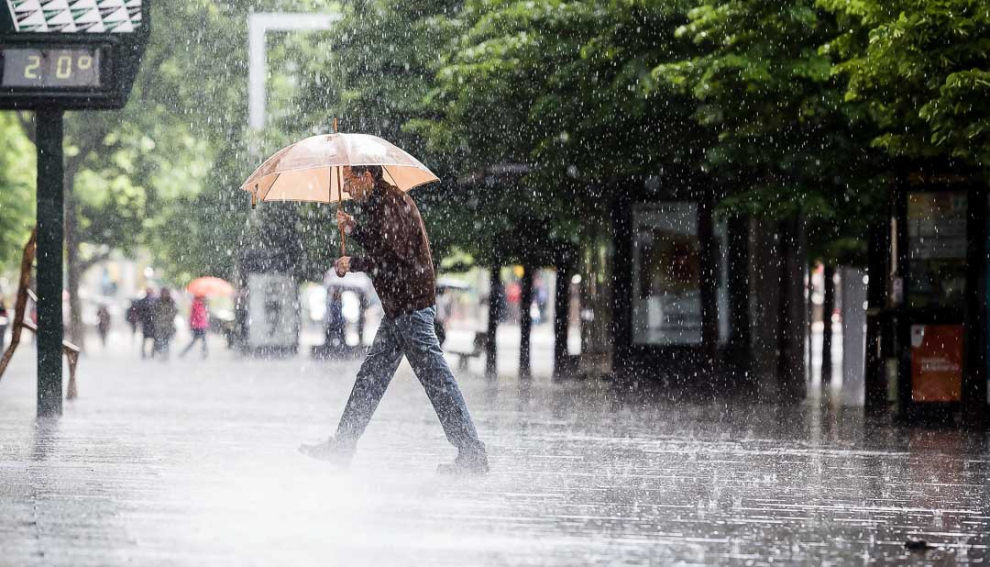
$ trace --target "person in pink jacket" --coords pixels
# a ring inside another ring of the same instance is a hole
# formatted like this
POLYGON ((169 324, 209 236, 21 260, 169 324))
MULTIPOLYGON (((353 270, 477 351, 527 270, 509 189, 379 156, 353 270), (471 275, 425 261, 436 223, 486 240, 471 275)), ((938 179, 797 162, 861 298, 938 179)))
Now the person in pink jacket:
POLYGON ((205 300, 202 296, 196 296, 192 303, 189 321, 193 337, 191 342, 180 354, 180 358, 184 357, 193 347, 197 341, 202 341, 202 355, 204 359, 207 357, 207 348, 206 333, 209 326, 209 315, 205 300))

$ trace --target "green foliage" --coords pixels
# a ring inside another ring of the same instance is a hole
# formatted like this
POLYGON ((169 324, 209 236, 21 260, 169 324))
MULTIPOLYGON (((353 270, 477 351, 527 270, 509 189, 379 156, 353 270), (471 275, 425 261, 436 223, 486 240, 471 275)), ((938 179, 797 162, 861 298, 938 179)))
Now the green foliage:
POLYGON ((684 49, 666 32, 683 19, 681 3, 633 1, 611 2, 577 1, 523 2, 519 1, 469 1, 460 13, 436 25, 457 31, 456 39, 443 55, 435 86, 428 99, 433 116, 410 122, 410 129, 426 137, 431 151, 448 155, 462 178, 470 181, 449 196, 462 207, 461 219, 469 240, 461 244, 479 258, 552 263, 556 255, 575 246, 589 217, 608 215, 609 195, 620 179, 641 178, 672 164, 683 165, 697 162, 698 130, 690 123, 688 99, 656 84, 649 70, 684 49))
POLYGON ((990 163, 990 13, 985 2, 978 0, 856 0, 818 0, 818 4, 836 14, 843 25, 842 33, 822 48, 838 57, 837 71, 849 79, 844 100, 863 103, 880 130, 872 143, 896 156, 917 157, 956 157, 982 167, 990 163))
POLYGON ((697 101, 693 116, 700 126, 710 128, 718 138, 704 149, 706 163, 716 177, 731 189, 722 207, 763 217, 782 218, 799 213, 810 220, 811 244, 815 255, 833 258, 840 256, 861 257, 865 249, 865 225, 884 208, 887 187, 880 153, 866 150, 874 134, 863 104, 847 100, 845 81, 834 73, 833 55, 826 46, 841 32, 834 16, 811 0, 700 0, 689 13, 689 22, 676 30, 677 36, 692 43, 698 50, 693 56, 657 66, 652 72, 656 79, 690 94, 697 101))
POLYGON ((718 141, 706 149, 706 159, 715 172, 737 188, 728 204, 752 213, 785 216, 796 212, 827 217, 834 209, 832 195, 846 186, 856 186, 861 168, 856 150, 859 140, 850 123, 856 118, 843 107, 843 86, 831 76, 831 59, 817 48, 834 36, 834 21, 810 0, 775 1, 761 0, 733 1, 705 0, 689 12, 690 22, 676 30, 676 34, 698 47, 698 55, 655 67, 653 76, 690 94, 698 101, 694 115, 698 123, 716 132, 718 141))
POLYGON ((36 153, 34 147, 24 134, 15 114, 10 112, 0 112, 0 273, 13 268, 19 263, 21 250, 35 222, 36 153))
MULTIPOLYGON (((589 218, 604 216, 613 190, 663 171, 680 171, 727 189, 726 209, 779 218, 799 212, 810 218, 819 255, 861 253, 863 226, 882 206, 886 192, 884 156, 958 157, 983 166, 989 157, 990 14, 978 0, 549 0, 542 2, 511 0, 357 0, 340 5, 314 0, 154 2, 152 40, 128 106, 120 112, 70 114, 66 126, 68 163, 74 164, 78 238, 84 244, 129 250, 145 246, 177 284, 200 273, 229 276, 241 250, 274 247, 294 256, 299 276, 316 279, 338 253, 333 207, 272 203, 252 213, 238 185, 265 155, 308 135, 330 131, 333 118, 341 118, 341 131, 377 133, 420 158, 443 179, 441 185, 414 193, 428 223, 438 261, 456 249, 478 261, 548 261, 578 243, 589 218), (330 31, 268 35, 268 123, 261 134, 247 130, 247 15, 252 11, 316 11, 339 8, 345 16, 330 31)), ((15 115, 0 112, 0 266, 10 265, 33 220, 34 153, 15 115)))

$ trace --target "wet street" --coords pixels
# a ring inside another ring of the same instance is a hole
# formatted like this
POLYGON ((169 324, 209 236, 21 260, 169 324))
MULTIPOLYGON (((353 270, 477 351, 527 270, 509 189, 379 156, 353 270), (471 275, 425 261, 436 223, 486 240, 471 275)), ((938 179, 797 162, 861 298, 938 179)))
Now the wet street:
POLYGON ((314 361, 305 356, 269 361, 237 357, 214 344, 214 356, 204 363, 194 359, 143 363, 125 346, 80 362, 80 399, 67 403, 61 421, 35 424, 33 350, 24 346, 0 386, 0 563, 5 566, 50 565, 436 565, 901 564, 985 564, 990 554, 990 446, 985 435, 866 423, 857 408, 836 408, 816 402, 790 408, 734 402, 648 402, 613 394, 604 383, 553 383, 541 375, 528 384, 506 376, 495 384, 467 371, 457 373, 481 434, 490 448, 492 472, 484 478, 453 479, 436 475, 435 466, 455 456, 409 367, 403 364, 363 440, 351 470, 341 473, 297 453, 298 444, 320 440, 333 430, 356 371, 358 361, 314 361), (921 539, 937 547, 924 553, 906 550, 905 541, 921 539))

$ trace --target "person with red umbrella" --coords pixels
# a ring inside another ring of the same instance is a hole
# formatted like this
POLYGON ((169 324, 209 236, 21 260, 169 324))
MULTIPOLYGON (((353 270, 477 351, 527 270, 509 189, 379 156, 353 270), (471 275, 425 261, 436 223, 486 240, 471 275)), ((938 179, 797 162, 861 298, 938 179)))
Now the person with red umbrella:
POLYGON ((208 353, 206 336, 210 323, 209 312, 206 302, 207 296, 233 296, 234 290, 231 284, 220 278, 207 276, 194 279, 186 286, 186 291, 194 296, 190 312, 189 322, 193 340, 180 352, 179 358, 183 358, 194 346, 197 341, 202 342, 202 359, 206 358, 208 353))
POLYGON ((189 324, 192 334, 192 340, 180 353, 179 358, 182 358, 193 348, 197 341, 202 342, 202 358, 206 359, 208 354, 207 345, 206 334, 209 327, 209 314, 205 299, 203 295, 197 295, 193 300, 190 312, 189 324))

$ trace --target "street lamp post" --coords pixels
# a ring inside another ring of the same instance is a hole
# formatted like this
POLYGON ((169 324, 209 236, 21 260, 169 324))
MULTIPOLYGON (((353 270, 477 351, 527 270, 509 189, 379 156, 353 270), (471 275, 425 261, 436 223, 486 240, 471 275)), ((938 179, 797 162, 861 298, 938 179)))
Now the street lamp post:
POLYGON ((265 124, 265 109, 267 68, 266 57, 266 34, 270 31, 296 31, 327 30, 343 17, 339 13, 325 14, 291 13, 256 13, 248 16, 249 39, 249 125, 252 130, 259 131, 263 129, 265 124))
MULTIPOLYGON (((245 332, 243 347, 252 352, 264 352, 273 350, 294 352, 298 347, 299 322, 295 278, 284 254, 278 257, 244 254, 238 262, 247 304, 243 306, 251 315, 245 332), (260 297, 269 298, 264 302, 251 299, 260 297), (262 321, 268 321, 268 328, 262 327, 262 321), (271 293, 268 289, 279 289, 279 293, 271 293)), ((266 34, 270 31, 281 32, 327 30, 342 17, 339 13, 316 14, 304 13, 256 13, 248 16, 248 50, 249 72, 248 83, 249 128, 251 132, 248 144, 249 153, 253 161, 260 161, 262 148, 261 140, 266 121, 266 81, 267 77, 266 34)))

